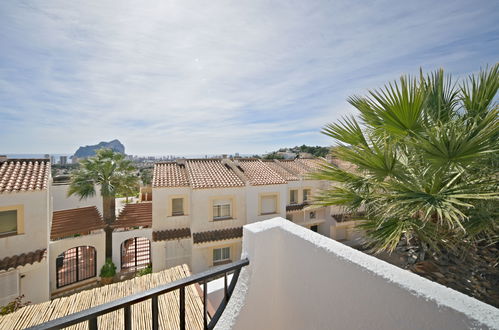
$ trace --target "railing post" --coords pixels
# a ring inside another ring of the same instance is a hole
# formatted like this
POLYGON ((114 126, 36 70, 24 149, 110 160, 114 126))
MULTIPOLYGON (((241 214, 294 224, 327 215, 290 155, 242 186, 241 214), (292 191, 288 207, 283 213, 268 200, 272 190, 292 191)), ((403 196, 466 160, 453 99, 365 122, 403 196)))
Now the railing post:
POLYGON ((224 275, 224 294, 225 302, 228 302, 229 297, 228 296, 227 278, 227 272, 225 272, 224 275))
POLYGON ((97 318, 96 316, 95 318, 89 319, 88 322, 88 326, 89 330, 96 330, 98 329, 97 318))
POLYGON ((205 280, 203 284, 203 312, 204 328, 205 330, 208 329, 207 314, 207 280, 205 280))
POLYGON ((186 329, 185 316, 185 287, 180 287, 179 291, 180 299, 180 309, 179 313, 180 319, 180 328, 181 330, 185 330, 186 329))
POLYGON ((131 307, 130 305, 126 305, 124 308, 124 329, 126 330, 130 330, 132 329, 131 322, 131 307))
POLYGON ((153 330, 157 330, 159 328, 158 309, 158 296, 153 294, 151 302, 152 304, 152 328, 153 330))

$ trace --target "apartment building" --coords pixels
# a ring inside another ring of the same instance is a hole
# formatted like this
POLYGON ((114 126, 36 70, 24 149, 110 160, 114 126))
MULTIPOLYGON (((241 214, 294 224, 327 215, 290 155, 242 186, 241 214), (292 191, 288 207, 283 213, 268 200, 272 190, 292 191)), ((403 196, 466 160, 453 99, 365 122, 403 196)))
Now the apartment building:
POLYGON ((152 258, 153 270, 157 271, 185 263, 190 265, 194 273, 205 270, 211 267, 239 259, 241 254, 242 227, 246 224, 268 219, 278 216, 285 217, 296 223, 330 237, 333 220, 327 207, 310 207, 309 202, 317 189, 323 188, 328 183, 308 179, 307 175, 319 167, 319 160, 313 159, 279 160, 241 159, 187 159, 174 162, 157 163, 154 168, 152 214, 152 258))
MULTIPOLYGON (((329 208, 312 206, 309 202, 316 191, 326 187, 328 183, 310 179, 306 176, 320 165, 316 159, 278 160, 240 159, 190 159, 155 164, 153 188, 145 194, 150 201, 125 205, 113 226, 113 251, 112 260, 121 274, 132 273, 152 263, 154 272, 187 263, 196 274, 213 266, 237 260, 241 257, 242 226, 279 216, 326 236, 346 239, 353 226, 340 211, 329 208)), ((23 293, 29 301, 39 302, 69 291, 94 284, 99 280, 98 273, 105 261, 105 225, 102 219, 102 198, 99 193, 87 200, 68 195, 68 182, 51 182, 49 160, 10 160, 1 160, 0 183, 0 288, 0 305, 4 305, 23 293)))
POLYGON ((48 159, 2 159, 0 163, 0 306, 4 305, 20 295, 24 295, 26 301, 41 302, 49 299, 49 277, 48 250, 51 214, 50 199, 50 164, 48 159))

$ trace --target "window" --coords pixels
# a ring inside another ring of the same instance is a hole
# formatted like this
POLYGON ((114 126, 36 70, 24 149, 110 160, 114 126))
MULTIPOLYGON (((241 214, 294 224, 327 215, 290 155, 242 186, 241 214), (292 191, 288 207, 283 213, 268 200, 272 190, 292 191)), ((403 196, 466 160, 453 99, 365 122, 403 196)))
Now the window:
POLYGON ((180 216, 184 215, 183 202, 183 198, 173 198, 172 201, 172 216, 180 216))
POLYGON ((232 217, 231 212, 231 201, 229 200, 215 200, 213 203, 213 219, 216 220, 230 219, 232 217))
POLYGON ((269 195, 267 196, 262 196, 261 199, 261 214, 263 215, 268 214, 272 214, 276 213, 277 207, 277 196, 275 195, 269 195))
POLYGON ((213 249, 213 263, 214 265, 218 264, 223 263, 230 260, 230 247, 223 247, 225 248, 221 248, 213 249))
POLYGON ((7 211, 1 211, 0 214, 0 237, 6 235, 4 236, 10 235, 17 234, 17 210, 9 210, 7 211))
POLYGON ((289 197, 290 204, 294 204, 298 203, 298 190, 290 190, 289 193, 290 196, 289 197))
POLYGON ((309 217, 311 219, 315 219, 316 217, 316 213, 317 212, 314 211, 310 212, 309 217))
POLYGON ((6 305, 12 301, 19 296, 19 276, 17 271, 12 271, 0 274, 0 306, 6 305))
POLYGON ((304 189, 303 192, 303 200, 304 202, 309 200, 311 194, 311 190, 309 189, 304 189))

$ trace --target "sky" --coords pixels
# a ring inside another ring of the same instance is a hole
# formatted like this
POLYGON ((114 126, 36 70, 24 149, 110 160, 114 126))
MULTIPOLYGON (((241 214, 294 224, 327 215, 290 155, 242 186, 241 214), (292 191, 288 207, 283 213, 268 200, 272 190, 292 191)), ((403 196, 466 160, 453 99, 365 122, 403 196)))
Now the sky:
POLYGON ((404 74, 410 74, 442 68, 457 77, 463 77, 499 61, 499 1, 317 1, 313 0, 165 1, 27 1, 7 0, 0 2, 0 153, 73 153, 79 146, 118 139, 125 145, 127 154, 158 155, 246 154, 260 153, 297 145, 331 145, 333 141, 319 132, 323 126, 355 111, 346 101, 349 96, 380 87, 404 74))

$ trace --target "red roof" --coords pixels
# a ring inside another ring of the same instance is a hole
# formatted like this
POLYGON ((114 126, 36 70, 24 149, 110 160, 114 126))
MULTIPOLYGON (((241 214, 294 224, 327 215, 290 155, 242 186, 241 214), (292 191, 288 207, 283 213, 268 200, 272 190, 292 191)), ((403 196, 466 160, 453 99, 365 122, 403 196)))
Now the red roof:
POLYGON ((194 233, 193 236, 193 243, 201 243, 213 241, 233 239, 238 238, 243 236, 243 227, 235 227, 237 228, 232 228, 202 232, 194 233))
POLYGON ((277 172, 266 163, 258 159, 240 159, 235 163, 239 165, 239 169, 243 171, 244 175, 248 178, 251 185, 262 185, 283 184, 287 183, 286 179, 285 179, 277 172))
POLYGON ((191 233, 190 228, 181 228, 179 229, 174 229, 158 231, 154 231, 153 234, 153 240, 155 241, 172 240, 178 239, 187 238, 191 236, 191 233))
POLYGON ((18 255, 15 255, 10 257, 6 257, 0 260, 0 270, 4 270, 6 271, 10 269, 16 269, 17 267, 24 266, 27 264, 32 264, 36 262, 40 262, 46 255, 46 249, 40 249, 35 251, 18 255))
POLYGON ((151 227, 152 223, 152 203, 148 202, 144 202, 142 203, 132 203, 126 204, 124 208, 119 215, 117 219, 112 226, 115 228, 127 228, 139 226, 146 227, 151 227))
POLYGON ((79 234, 83 235, 90 234, 91 231, 104 228, 105 224, 99 212, 95 206, 88 207, 84 207, 53 212, 52 226, 51 231, 51 239, 53 240, 75 235, 79 234))
POLYGON ((47 189, 50 172, 50 162, 46 159, 8 159, 4 161, 0 161, 0 193, 11 192, 18 192, 44 190, 47 189))

